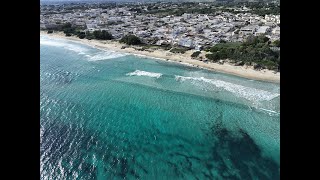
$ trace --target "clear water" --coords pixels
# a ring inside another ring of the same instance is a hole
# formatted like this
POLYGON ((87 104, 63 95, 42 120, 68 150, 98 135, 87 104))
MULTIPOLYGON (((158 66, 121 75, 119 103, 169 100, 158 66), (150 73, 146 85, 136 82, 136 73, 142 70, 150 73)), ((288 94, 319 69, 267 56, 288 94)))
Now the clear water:
POLYGON ((170 62, 101 50, 69 41, 41 36, 40 45, 40 149, 41 179, 206 179, 279 179, 280 173, 280 99, 279 84, 256 81, 219 73, 211 72, 170 62))

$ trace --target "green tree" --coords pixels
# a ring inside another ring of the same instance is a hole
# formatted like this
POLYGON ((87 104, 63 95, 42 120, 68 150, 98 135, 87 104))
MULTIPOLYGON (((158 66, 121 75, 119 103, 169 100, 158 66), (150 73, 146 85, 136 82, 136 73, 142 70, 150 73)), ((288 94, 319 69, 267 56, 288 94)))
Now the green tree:
POLYGON ((210 52, 217 52, 221 49, 217 46, 214 46, 210 48, 210 52))
POLYGON ((194 52, 191 56, 192 57, 198 57, 199 56, 201 52, 199 51, 194 52))
POLYGON ((217 53, 213 53, 211 54, 207 54, 205 55, 207 59, 208 58, 210 60, 214 61, 215 62, 219 60, 220 58, 219 54, 217 53))
POLYGON ((221 40, 220 38, 219 43, 226 43, 226 41, 222 39, 221 40))
POLYGON ((85 38, 89 40, 94 39, 95 38, 93 34, 94 33, 87 32, 86 37, 85 38))
POLYGON ((110 40, 114 38, 113 37, 112 34, 105 30, 102 30, 101 33, 102 39, 106 40, 110 40))
POLYGON ((127 35, 123 37, 120 41, 121 43, 125 43, 129 45, 137 45, 142 43, 141 41, 137 36, 133 35, 127 35))
POLYGON ((84 39, 86 37, 85 32, 79 32, 79 34, 77 35, 80 39, 84 39))
POLYGON ((275 40, 273 43, 274 46, 276 47, 280 47, 280 40, 275 40))
POLYGON ((111 40, 113 38, 111 34, 105 30, 99 31, 101 30, 97 30, 93 32, 93 35, 95 39, 102 40, 111 40))
POLYGON ((170 51, 170 52, 175 53, 179 53, 183 54, 189 49, 185 48, 172 48, 170 51))
POLYGON ((68 22, 62 25, 62 29, 65 29, 73 27, 72 26, 72 24, 68 22))
POLYGON ((102 35, 101 31, 97 30, 93 32, 93 35, 95 39, 101 39, 102 35))
POLYGON ((261 43, 265 43, 269 41, 269 38, 263 35, 261 35, 256 38, 254 39, 258 40, 258 44, 260 42, 261 43))

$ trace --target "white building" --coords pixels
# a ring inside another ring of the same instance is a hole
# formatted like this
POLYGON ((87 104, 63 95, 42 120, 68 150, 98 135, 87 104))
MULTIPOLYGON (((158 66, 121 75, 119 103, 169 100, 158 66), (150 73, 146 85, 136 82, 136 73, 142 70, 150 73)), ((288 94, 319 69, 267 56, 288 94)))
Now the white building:
POLYGON ((275 27, 272 31, 272 33, 276 35, 280 35, 280 27, 279 26, 275 27))
POLYGON ((280 21, 280 15, 265 15, 265 19, 266 21, 271 22, 278 23, 279 25, 280 21))
POLYGON ((182 46, 192 48, 194 47, 194 44, 192 39, 185 38, 181 38, 178 43, 181 47, 182 46))
POLYGON ((270 31, 270 27, 268 26, 260 26, 255 33, 256 36, 261 35, 263 35, 270 31))
POLYGON ((259 26, 254 25, 256 26, 250 26, 242 27, 239 32, 239 34, 243 35, 247 35, 254 34, 257 30, 259 26))
POLYGON ((190 19, 191 18, 191 14, 184 13, 183 15, 182 15, 184 19, 190 19))

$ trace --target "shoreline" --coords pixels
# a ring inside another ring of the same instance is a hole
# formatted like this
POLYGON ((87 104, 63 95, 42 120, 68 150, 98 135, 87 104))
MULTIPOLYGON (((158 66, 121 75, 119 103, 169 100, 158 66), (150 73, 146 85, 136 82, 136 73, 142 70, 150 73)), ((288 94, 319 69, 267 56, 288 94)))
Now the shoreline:
POLYGON ((155 50, 151 52, 147 51, 140 51, 135 49, 131 46, 126 47, 125 49, 120 48, 126 45, 112 40, 94 40, 80 39, 74 36, 67 37, 61 32, 56 33, 48 34, 44 31, 40 31, 40 35, 45 35, 49 37, 65 39, 73 41, 103 50, 106 50, 132 54, 133 55, 147 58, 151 58, 166 61, 175 62, 186 65, 202 69, 206 69, 212 71, 233 75, 245 78, 276 83, 280 83, 280 73, 269 70, 255 70, 251 67, 237 66, 225 63, 224 64, 212 63, 211 62, 205 63, 201 61, 197 60, 191 58, 191 54, 195 51, 191 49, 183 54, 176 54, 160 49, 155 50))

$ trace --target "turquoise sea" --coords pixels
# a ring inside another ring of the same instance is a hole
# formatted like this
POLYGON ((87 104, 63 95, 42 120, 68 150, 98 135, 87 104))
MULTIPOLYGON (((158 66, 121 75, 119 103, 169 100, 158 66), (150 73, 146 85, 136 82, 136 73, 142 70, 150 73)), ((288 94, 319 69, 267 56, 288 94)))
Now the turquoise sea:
POLYGON ((105 51, 81 44, 61 39, 55 39, 41 34, 40 39, 40 167, 41 179, 154 179, 280 179, 280 89, 279 84, 257 81, 165 61, 110 51, 105 51))

